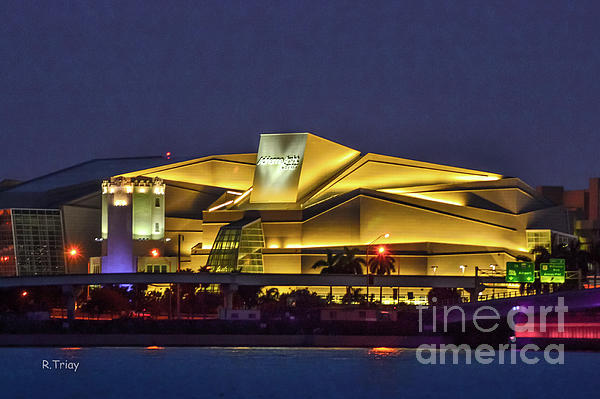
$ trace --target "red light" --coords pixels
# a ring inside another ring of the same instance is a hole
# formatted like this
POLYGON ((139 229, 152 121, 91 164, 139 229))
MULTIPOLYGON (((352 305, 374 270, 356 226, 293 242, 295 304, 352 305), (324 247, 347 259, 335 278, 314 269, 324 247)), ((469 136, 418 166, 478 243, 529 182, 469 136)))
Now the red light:
POLYGON ((78 257, 82 254, 81 253, 78 247, 74 245, 67 249, 66 253, 69 257, 74 258, 78 257))
POLYGON ((21 294, 22 297, 24 297, 28 295, 28 292, 27 291, 23 291, 21 294))
POLYGON ((159 252, 158 249, 152 249, 151 252, 152 257, 157 257, 159 256, 159 252))
POLYGON ((171 152, 166 152, 165 156, 166 156, 167 159, 170 159, 171 155, 171 152))
POLYGON ((385 251, 385 247, 381 246, 378 248, 378 250, 379 254, 383 254, 385 251))

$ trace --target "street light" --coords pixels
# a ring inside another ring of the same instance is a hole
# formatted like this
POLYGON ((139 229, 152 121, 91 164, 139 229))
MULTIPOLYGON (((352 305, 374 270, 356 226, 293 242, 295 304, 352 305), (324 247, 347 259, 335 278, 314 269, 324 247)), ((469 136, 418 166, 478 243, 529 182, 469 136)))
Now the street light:
POLYGON ((461 265, 459 266, 463 275, 464 275, 466 267, 468 266, 465 265, 461 265))
MULTIPOLYGON (((496 266, 498 265, 494 264, 490 264, 490 267, 492 271, 492 275, 493 277, 495 276, 496 266)), ((492 298, 495 298, 495 283, 492 287, 492 298)))
MULTIPOLYGON (((367 272, 366 275, 367 276, 366 287, 367 302, 369 302, 369 266, 368 262, 369 252, 370 247, 378 240, 381 238, 387 238, 391 237, 389 233, 385 233, 380 235, 368 244, 367 243, 366 250, 366 255, 365 260, 367 272)), ((379 247, 379 253, 382 254, 385 250, 386 249, 383 246, 379 247)))
POLYGON ((433 269, 433 273, 435 276, 438 268, 438 266, 434 266, 436 265, 432 266, 431 267, 432 271, 433 269))
POLYGON ((67 271, 66 269, 67 274, 70 273, 71 265, 72 267, 72 262, 76 261, 80 256, 80 251, 78 247, 74 245, 70 247, 69 247, 67 251, 66 252, 67 257, 65 258, 67 271))

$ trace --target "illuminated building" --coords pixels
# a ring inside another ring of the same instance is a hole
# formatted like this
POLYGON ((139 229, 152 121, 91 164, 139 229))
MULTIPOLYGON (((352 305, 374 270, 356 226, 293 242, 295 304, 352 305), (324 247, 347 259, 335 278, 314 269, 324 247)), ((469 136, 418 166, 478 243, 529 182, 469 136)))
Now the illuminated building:
MULTIPOLYGON (((311 265, 324 258, 326 249, 359 248, 359 255, 364 257, 368 245, 372 257, 381 246, 394 260, 399 274, 473 275, 477 266, 489 269, 489 264, 502 265, 520 255, 528 255, 529 238, 541 231, 551 231, 564 238, 573 232, 566 211, 517 178, 486 172, 358 151, 308 133, 262 134, 257 153, 218 155, 182 160, 173 157, 130 160, 96 161, 96 165, 110 166, 103 175, 98 170, 90 171, 89 191, 60 201, 68 242, 79 241, 91 272, 141 271, 150 272, 174 271, 178 268, 197 270, 206 265, 213 271, 232 271, 274 273, 319 273, 311 265), (161 256, 152 256, 153 248, 161 256)), ((0 193, 0 205, 4 195, 21 190, 27 185, 65 193, 76 183, 75 170, 65 170, 39 181, 17 185, 0 193), (61 179, 61 190, 51 183, 61 179)))
MULTIPOLYGON (((59 230, 54 236, 60 236, 61 240, 53 239, 51 244, 60 246, 60 256, 51 257, 46 271, 40 270, 40 274, 53 273, 60 271, 70 273, 84 273, 101 270, 101 261, 95 258, 102 255, 102 234, 101 230, 102 204, 101 183, 107 177, 128 171, 163 165, 173 162, 162 157, 112 158, 91 160, 23 182, 3 180, 0 184, 0 210, 5 209, 5 216, 8 209, 32 209, 52 213, 56 219, 53 225, 59 230), (75 246, 79 251, 79 256, 67 256, 65 261, 61 256, 75 246)), ((1 239, 3 243, 10 242, 8 246, 3 245, 0 249, 4 253, 0 258, 0 269, 8 269, 8 274, 14 274, 13 261, 10 254, 14 252, 12 248, 12 238, 2 233, 6 239, 1 239), (5 259, 4 265, 1 259, 5 259)), ((6 228, 7 224, 3 223, 1 227, 6 228)))
POLYGON ((582 247, 589 250, 591 246, 600 242, 600 178, 589 178, 589 188, 578 190, 566 190, 561 186, 543 186, 536 188, 540 193, 557 205, 564 206, 570 213, 573 228, 575 235, 581 239, 582 247))
MULTIPOLYGON (((213 271, 231 271, 275 273, 319 273, 311 266, 323 257, 327 248, 342 250, 344 246, 359 248, 364 256, 367 245, 381 235, 373 252, 382 244, 394 259, 401 274, 473 275, 477 266, 502 265, 520 255, 528 255, 528 231, 550 230, 568 236, 570 226, 564 209, 552 203, 519 179, 498 174, 374 154, 366 154, 308 133, 262 134, 257 153, 211 156, 115 175, 112 179, 159 179, 165 184, 165 233, 161 248, 168 257, 180 256, 182 268, 198 269, 208 264, 213 271)), ((139 259, 146 259, 149 255, 145 247, 131 253, 139 259)), ((129 241, 140 241, 132 234, 129 241)), ((108 242, 112 232, 109 227, 108 242)))
POLYGON ((2 209, 0 213, 0 276, 19 276, 65 274, 65 259, 62 223, 60 211, 56 209, 2 209))
MULTIPOLYGON (((102 237, 105 243, 105 248, 107 255, 102 261, 102 269, 104 273, 127 272, 136 272, 138 268, 136 253, 150 254, 152 258, 157 258, 163 245, 165 216, 164 199, 165 186, 160 178, 130 178, 116 177, 102 183, 102 237)), ((146 263, 141 266, 144 271, 149 270, 146 263)), ((163 265, 156 265, 160 271, 163 265)))

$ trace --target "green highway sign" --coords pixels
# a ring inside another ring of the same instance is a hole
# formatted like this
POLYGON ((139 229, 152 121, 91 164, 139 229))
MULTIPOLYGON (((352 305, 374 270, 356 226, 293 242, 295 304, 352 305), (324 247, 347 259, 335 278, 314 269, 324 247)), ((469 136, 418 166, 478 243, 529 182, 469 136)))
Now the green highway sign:
POLYGON ((540 264, 540 281, 543 283, 565 283, 565 259, 550 259, 550 263, 544 263, 540 264))
POLYGON ((506 282, 511 283, 533 283, 535 280, 535 266, 533 262, 507 262, 506 267, 506 282))

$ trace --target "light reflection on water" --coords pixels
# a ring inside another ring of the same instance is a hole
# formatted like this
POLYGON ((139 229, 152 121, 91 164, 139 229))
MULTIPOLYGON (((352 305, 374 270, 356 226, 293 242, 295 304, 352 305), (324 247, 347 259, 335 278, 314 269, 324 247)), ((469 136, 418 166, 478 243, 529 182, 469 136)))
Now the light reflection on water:
POLYGON ((225 348, 141 347, 137 348, 0 348, 0 397, 5 398, 145 398, 197 397, 216 398, 292 398, 417 397, 421 398, 454 397, 500 398, 515 397, 592 397, 595 393, 592 388, 600 361, 600 353, 584 352, 566 352, 564 365, 549 365, 541 362, 536 365, 515 364, 465 365, 423 365, 417 362, 414 349, 384 348, 361 349, 345 348, 259 348, 237 347, 225 348), (42 370, 41 361, 54 359, 79 363, 78 371, 66 370, 42 370))

